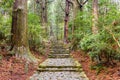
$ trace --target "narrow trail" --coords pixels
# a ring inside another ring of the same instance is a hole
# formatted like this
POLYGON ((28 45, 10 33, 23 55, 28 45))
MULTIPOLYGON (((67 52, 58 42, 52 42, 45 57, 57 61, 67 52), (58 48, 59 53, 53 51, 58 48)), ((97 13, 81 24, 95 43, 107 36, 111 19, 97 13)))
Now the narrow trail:
POLYGON ((40 64, 38 69, 36 73, 32 76, 31 75, 30 80, 89 80, 86 76, 83 70, 82 69, 81 64, 80 64, 72 58, 70 54, 68 49, 65 48, 63 43, 53 43, 51 47, 51 52, 48 56, 48 59, 44 61, 44 62, 40 64))

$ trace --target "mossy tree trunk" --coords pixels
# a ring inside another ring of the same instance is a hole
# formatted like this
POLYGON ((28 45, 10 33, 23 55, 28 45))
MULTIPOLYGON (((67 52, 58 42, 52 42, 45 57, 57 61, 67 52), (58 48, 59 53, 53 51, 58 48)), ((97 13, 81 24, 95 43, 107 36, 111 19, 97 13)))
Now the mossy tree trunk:
POLYGON ((12 22, 12 27, 11 34, 12 34, 11 38, 13 49, 12 47, 12 52, 15 53, 16 56, 22 58, 23 58, 29 61, 36 62, 36 61, 35 57, 33 57, 29 49, 28 38, 27 33, 28 29, 27 24, 27 0, 15 0, 13 7, 12 22))
POLYGON ((98 0, 93 0, 92 5, 93 10, 92 15, 93 13, 93 20, 92 18, 93 23, 92 28, 92 32, 93 34, 97 34, 98 32, 98 0))

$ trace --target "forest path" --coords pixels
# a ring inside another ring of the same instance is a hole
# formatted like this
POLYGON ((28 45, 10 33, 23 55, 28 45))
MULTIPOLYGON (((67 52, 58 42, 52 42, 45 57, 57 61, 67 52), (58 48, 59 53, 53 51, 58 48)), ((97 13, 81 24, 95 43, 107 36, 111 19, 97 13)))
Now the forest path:
POLYGON ((48 56, 48 59, 44 61, 44 62, 40 64, 38 69, 36 73, 32 76, 31 75, 30 80, 89 80, 86 76, 83 70, 82 69, 81 64, 80 64, 75 60, 72 58, 69 52, 69 50, 65 48, 63 43, 56 43, 54 42, 51 47, 51 52, 48 56))

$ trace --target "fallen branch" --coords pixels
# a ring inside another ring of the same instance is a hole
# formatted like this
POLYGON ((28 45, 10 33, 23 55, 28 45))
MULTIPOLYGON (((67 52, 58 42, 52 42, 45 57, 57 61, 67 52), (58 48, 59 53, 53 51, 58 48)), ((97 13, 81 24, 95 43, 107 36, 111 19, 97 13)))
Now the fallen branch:
POLYGON ((112 32, 109 33, 112 35, 112 36, 115 42, 118 44, 118 45, 120 49, 120 44, 118 40, 116 38, 112 32))
POLYGON ((105 28, 109 33, 110 34, 112 35, 113 39, 117 44, 120 49, 120 44, 118 40, 116 38, 112 31, 107 28, 105 28))

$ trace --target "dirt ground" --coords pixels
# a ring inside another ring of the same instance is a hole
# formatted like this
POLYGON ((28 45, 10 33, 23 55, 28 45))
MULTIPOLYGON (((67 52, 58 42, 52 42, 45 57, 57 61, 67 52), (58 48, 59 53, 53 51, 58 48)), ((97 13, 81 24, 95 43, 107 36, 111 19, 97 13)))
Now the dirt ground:
MULTIPOLYGON (((29 77, 33 75, 33 74, 36 70, 38 66, 33 64, 34 63, 28 63, 30 64, 26 65, 26 61, 25 60, 16 58, 17 57, 11 56, 13 57, 3 57, 0 61, 0 80, 29 80, 29 77)), ((43 62, 46 58, 45 56, 37 54, 35 51, 35 54, 33 50, 32 53, 34 53, 35 56, 40 59, 40 62, 39 63, 43 62)), ((4 51, 0 51, 0 54, 5 54, 8 52, 4 51)))
POLYGON ((96 70, 92 70, 90 69, 91 63, 89 56, 86 54, 82 52, 84 51, 74 51, 76 52, 72 52, 71 55, 82 64, 83 69, 88 77, 89 77, 90 80, 120 80, 120 62, 117 62, 117 65, 114 67, 107 67, 104 69, 98 74, 96 74, 96 70))

